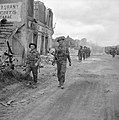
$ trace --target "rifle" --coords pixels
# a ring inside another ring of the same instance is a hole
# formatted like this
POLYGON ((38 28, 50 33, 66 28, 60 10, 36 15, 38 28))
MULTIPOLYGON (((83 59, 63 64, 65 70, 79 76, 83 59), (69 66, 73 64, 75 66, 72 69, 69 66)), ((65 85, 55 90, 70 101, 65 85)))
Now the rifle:
POLYGON ((13 53, 11 49, 8 41, 7 41, 8 53, 14 54, 13 53))
POLYGON ((52 62, 53 67, 58 59, 57 56, 58 53, 56 49, 55 48, 55 53, 53 54, 54 58, 54 59, 52 62))

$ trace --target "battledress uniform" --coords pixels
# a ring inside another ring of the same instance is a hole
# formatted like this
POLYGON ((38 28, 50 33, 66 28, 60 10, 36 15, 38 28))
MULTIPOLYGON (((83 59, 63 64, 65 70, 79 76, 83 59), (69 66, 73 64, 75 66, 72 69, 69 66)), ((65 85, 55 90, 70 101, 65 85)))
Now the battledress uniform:
POLYGON ((79 61, 82 61, 82 46, 80 46, 80 49, 78 51, 78 56, 77 54, 79 61))
MULTIPOLYGON (((57 65, 57 75, 59 83, 59 87, 62 87, 65 81, 65 76, 66 70, 67 60, 67 58, 71 66, 71 61, 69 51, 67 47, 62 45, 59 45, 55 50, 55 54, 54 54, 57 65)), ((61 39, 62 40, 61 36, 57 41, 57 42, 61 39)))
POLYGON ((30 75, 31 71, 32 71, 34 82, 35 83, 37 83, 38 67, 38 65, 36 66, 35 67, 35 63, 38 63, 39 65, 40 58, 40 53, 35 49, 31 50, 30 50, 27 55, 26 61, 27 67, 26 72, 26 76, 29 75, 30 75))

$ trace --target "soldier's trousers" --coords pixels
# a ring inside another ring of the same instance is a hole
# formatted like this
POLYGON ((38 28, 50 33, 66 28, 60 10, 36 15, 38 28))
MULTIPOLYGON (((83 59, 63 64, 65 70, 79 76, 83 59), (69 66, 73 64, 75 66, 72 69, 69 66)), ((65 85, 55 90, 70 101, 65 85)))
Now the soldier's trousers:
POLYGON ((37 83, 37 79, 38 71, 38 66, 28 66, 26 70, 25 76, 31 75, 30 74, 32 70, 33 78, 34 82, 37 83))
POLYGON ((57 74, 58 80, 60 85, 63 85, 65 81, 65 77, 66 69, 66 62, 57 62, 57 74))
POLYGON ((82 54, 79 54, 78 57, 79 60, 82 61, 82 54))
POLYGON ((86 53, 83 53, 83 60, 87 59, 86 58, 86 53))

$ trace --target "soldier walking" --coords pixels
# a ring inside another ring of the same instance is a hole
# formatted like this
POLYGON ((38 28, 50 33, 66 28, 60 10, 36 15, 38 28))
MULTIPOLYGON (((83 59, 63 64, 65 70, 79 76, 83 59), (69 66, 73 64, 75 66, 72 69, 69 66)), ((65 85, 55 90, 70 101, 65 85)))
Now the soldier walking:
POLYGON ((88 51, 87 55, 88 53, 88 57, 90 57, 91 52, 90 48, 87 48, 87 53, 88 51))
POLYGON ((30 74, 32 70, 33 78, 33 84, 35 85, 37 82, 38 68, 40 60, 41 61, 40 57, 40 53, 36 50, 37 46, 36 44, 32 43, 30 43, 29 46, 30 50, 27 55, 26 62, 27 66, 25 75, 26 77, 30 75, 30 74))
POLYGON ((82 55, 84 61, 86 58, 86 46, 84 46, 82 50, 82 55))
POLYGON ((78 51, 78 55, 77 55, 80 62, 82 61, 82 47, 81 45, 78 51))
POLYGON ((54 63, 56 60, 57 66, 57 75, 59 83, 58 87, 61 87, 61 89, 64 89, 64 85, 63 87, 65 80, 65 76, 66 70, 67 60, 67 58, 69 62, 69 66, 71 66, 71 62, 69 50, 68 49, 64 43, 65 43, 64 40, 65 42, 65 38, 66 37, 62 36, 57 38, 57 43, 58 41, 59 45, 55 50, 54 59, 54 63))
POLYGON ((113 57, 115 57, 116 53, 116 49, 115 48, 111 48, 110 53, 112 56, 113 57))

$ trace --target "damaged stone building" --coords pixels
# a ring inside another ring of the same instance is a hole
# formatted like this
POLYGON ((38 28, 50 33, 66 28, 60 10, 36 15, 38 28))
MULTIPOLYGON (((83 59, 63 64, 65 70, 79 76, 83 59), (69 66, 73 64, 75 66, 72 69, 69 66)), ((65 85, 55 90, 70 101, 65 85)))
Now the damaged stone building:
POLYGON ((39 1, 29 0, 0 0, 0 22, 2 19, 6 19, 7 21, 5 24, 3 23, 0 24, 0 54, 2 54, 8 49, 7 46, 6 41, 8 41, 11 48, 14 54, 14 57, 18 59, 17 63, 15 64, 19 65, 23 64, 25 56, 26 56, 27 52, 29 47, 28 47, 30 42, 33 42, 37 44, 37 49, 42 55, 46 55, 49 48, 52 47, 52 36, 54 32, 53 29, 53 14, 51 9, 45 7, 44 3, 43 3, 39 1), (13 34, 16 29, 17 33, 13 34), (11 35, 13 35, 12 37, 8 37, 11 35), (17 32, 18 28, 20 28, 19 31, 18 30, 17 32))

